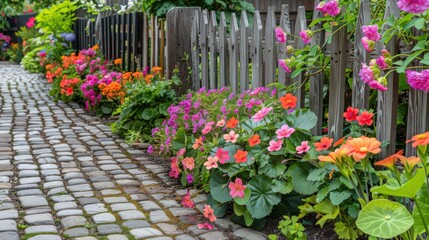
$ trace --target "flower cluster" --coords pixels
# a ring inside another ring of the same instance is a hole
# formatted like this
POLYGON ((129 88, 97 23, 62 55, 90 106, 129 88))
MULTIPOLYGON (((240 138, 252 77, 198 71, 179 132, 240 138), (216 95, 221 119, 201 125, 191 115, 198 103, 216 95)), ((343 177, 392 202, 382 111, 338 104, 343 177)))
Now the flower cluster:
POLYGON ((339 7, 338 2, 335 0, 331 0, 327 2, 325 2, 323 1, 319 3, 317 7, 315 8, 325 14, 326 17, 328 15, 334 17, 338 15, 341 11, 339 7))
POLYGON ((61 87, 60 93, 64 95, 69 96, 73 95, 74 91, 74 90, 78 85, 80 83, 80 79, 75 77, 76 78, 68 78, 67 75, 63 75, 63 78, 60 83, 60 89, 61 87))
POLYGON ((102 86, 100 87, 99 85, 101 92, 101 94, 107 98, 107 100, 111 101, 118 100, 121 102, 123 102, 125 95, 124 89, 123 89, 121 84, 117 82, 112 82, 109 84, 105 85, 99 84, 102 86))
POLYGON ((376 89, 382 91, 387 91, 387 78, 381 75, 382 71, 386 70, 392 66, 392 58, 390 54, 387 50, 383 49, 381 55, 376 59, 371 59, 369 66, 362 62, 362 68, 359 73, 361 80, 368 84, 371 88, 376 89))
POLYGON ((352 122, 357 121, 357 123, 361 126, 368 126, 372 125, 373 121, 373 113, 366 111, 362 111, 359 115, 359 109, 351 107, 348 107, 346 111, 346 112, 343 113, 343 116, 347 122, 352 122))
POLYGON ((376 25, 370 25, 368 26, 364 26, 363 25, 362 30, 364 37, 362 37, 361 42, 366 50, 366 51, 371 52, 372 52, 375 47, 375 43, 379 41, 381 39, 381 35, 378 32, 378 26, 376 25))
POLYGON ((67 41, 71 42, 76 40, 76 37, 74 33, 61 33, 60 36, 62 38, 66 41, 67 41))
POLYGON ((27 28, 33 28, 35 24, 35 19, 36 21, 35 17, 31 17, 26 23, 25 26, 26 24, 27 28))
POLYGON ((425 0, 398 0, 398 2, 397 3, 400 10, 411 13, 416 14, 422 13, 429 9, 429 1, 425 0))

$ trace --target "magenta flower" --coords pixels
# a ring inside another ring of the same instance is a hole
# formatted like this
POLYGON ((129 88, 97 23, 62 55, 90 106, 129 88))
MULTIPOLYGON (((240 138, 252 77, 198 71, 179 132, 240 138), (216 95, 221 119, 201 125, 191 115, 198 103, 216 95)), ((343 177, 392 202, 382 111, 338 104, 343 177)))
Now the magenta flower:
POLYGON ((268 108, 264 107, 253 116, 252 115, 252 120, 253 118, 254 122, 258 122, 262 120, 273 108, 271 107, 268 108))
POLYGON ((375 81, 374 73, 371 67, 366 65, 365 63, 362 63, 362 68, 359 73, 361 80, 369 84, 370 82, 375 81))
POLYGON ((362 37, 361 42, 363 46, 366 50, 368 52, 372 52, 375 46, 375 42, 371 40, 370 40, 366 37, 362 37))
POLYGON ((380 56, 376 59, 376 63, 380 68, 382 70, 387 69, 389 67, 387 63, 386 64, 386 60, 385 57, 381 55, 382 56, 380 56))
POLYGON ((309 44, 311 42, 311 38, 313 34, 311 30, 303 30, 300 32, 300 36, 302 40, 305 44, 309 44))
POLYGON ((308 152, 310 150, 310 146, 308 145, 308 141, 304 141, 300 143, 302 144, 301 145, 296 147, 296 150, 298 154, 302 154, 308 152))
POLYGON ((206 222, 204 223, 197 224, 198 228, 201 229, 213 230, 214 227, 213 226, 211 223, 206 222))
POLYGON ((181 148, 177 153, 177 157, 183 156, 185 154, 186 150, 185 148, 181 148))
POLYGON ((26 22, 25 26, 26 24, 27 28, 33 28, 35 24, 35 17, 32 17, 26 22))
POLYGON ((370 40, 376 42, 377 42, 381 39, 381 35, 378 32, 378 25, 367 25, 369 26, 364 26, 363 25, 362 30, 364 37, 366 37, 370 40))
POLYGON ((279 59, 278 62, 279 65, 283 68, 285 72, 290 73, 292 71, 287 64, 291 63, 290 62, 290 59, 279 59))
POLYGON ((411 13, 416 14, 422 13, 426 11, 429 7, 429 1, 427 0, 398 0, 398 2, 397 3, 400 10, 411 13))
POLYGON ((333 0, 326 2, 320 2, 318 6, 317 5, 316 10, 318 10, 325 14, 325 16, 328 15, 333 16, 333 17, 338 15, 340 13, 340 9, 337 1, 333 0))
POLYGON ((248 187, 242 184, 242 180, 240 178, 236 178, 235 181, 236 182, 230 182, 228 186, 230 190, 230 194, 232 198, 236 198, 236 197, 240 198, 244 198, 245 195, 244 190, 245 189, 248 187))
POLYGON ((280 140, 276 141, 273 140, 269 142, 270 147, 269 145, 268 150, 268 151, 272 152, 275 151, 279 151, 282 147, 282 142, 284 141, 280 140))
POLYGON ((387 89, 387 79, 384 77, 380 77, 380 70, 378 69, 378 65, 375 64, 368 66, 364 63, 362 63, 362 68, 359 73, 361 80, 368 84, 371 88, 382 91, 386 91, 387 89))
POLYGON ((282 125, 282 127, 276 131, 277 137, 278 139, 289 138, 292 133, 295 132, 295 129, 291 127, 290 127, 287 125, 282 125))
POLYGON ((224 151, 223 148, 218 148, 218 150, 216 152, 215 156, 218 157, 220 163, 223 164, 230 159, 229 157, 229 153, 228 151, 224 151))
POLYGON ((287 36, 283 29, 279 27, 277 27, 276 29, 275 27, 275 32, 277 40, 281 43, 285 43, 287 40, 287 36))
POLYGON ((425 92, 429 92, 429 70, 423 70, 422 72, 418 72, 410 70, 407 70, 406 73, 407 81, 413 89, 420 90, 425 92))

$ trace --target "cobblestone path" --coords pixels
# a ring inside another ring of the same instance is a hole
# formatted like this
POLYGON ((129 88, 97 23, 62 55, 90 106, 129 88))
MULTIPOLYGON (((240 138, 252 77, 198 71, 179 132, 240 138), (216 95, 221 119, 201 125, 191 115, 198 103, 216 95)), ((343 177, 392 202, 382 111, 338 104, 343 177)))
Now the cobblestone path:
POLYGON ((217 219, 215 231, 199 230, 196 224, 201 222, 205 196, 200 195, 194 200, 198 203, 196 209, 185 209, 180 206, 179 201, 187 191, 178 187, 176 181, 168 178, 168 169, 158 162, 144 155, 143 151, 131 148, 121 139, 112 134, 109 127, 99 122, 95 117, 87 115, 79 106, 53 102, 48 95, 49 87, 39 75, 26 73, 19 65, 0 64, 0 240, 13 240, 17 239, 40 240, 75 239, 85 240, 96 239, 120 240, 125 239, 183 240, 198 239, 266 239, 263 235, 255 231, 236 225, 225 219, 217 219))

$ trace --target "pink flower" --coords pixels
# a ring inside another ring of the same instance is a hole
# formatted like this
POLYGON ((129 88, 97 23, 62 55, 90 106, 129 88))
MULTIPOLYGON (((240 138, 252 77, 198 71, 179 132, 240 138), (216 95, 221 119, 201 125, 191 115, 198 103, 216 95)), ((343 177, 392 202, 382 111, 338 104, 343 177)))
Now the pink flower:
POLYGON ((212 129, 212 125, 206 124, 203 130, 202 129, 202 134, 205 135, 209 133, 212 129))
POLYGON ((376 63, 380 68, 382 70, 387 69, 389 67, 384 56, 380 56, 376 59, 376 63))
POLYGON ((283 68, 285 72, 290 73, 291 71, 291 70, 287 64, 291 62, 290 61, 289 59, 279 59, 278 62, 279 65, 283 68))
POLYGON ((362 63, 362 68, 359 73, 359 75, 362 81, 369 84, 370 82, 375 81, 375 78, 373 70, 371 67, 372 66, 368 66, 364 63, 362 63))
POLYGON ((362 68, 359 73, 361 80, 368 84, 371 88, 382 91, 386 91, 387 89, 387 79, 384 77, 380 77, 380 70, 379 70, 377 65, 368 66, 364 63, 362 63, 362 68))
POLYGON ((378 25, 367 25, 369 26, 364 26, 363 25, 362 30, 364 37, 367 37, 369 41, 370 40, 376 42, 377 42, 381 39, 381 35, 378 32, 378 25))
POLYGON ((325 16, 328 15, 333 16, 333 17, 339 14, 340 13, 340 9, 338 5, 338 2, 334 0, 330 0, 332 1, 325 2, 321 2, 316 8, 316 10, 318 10, 325 14, 325 16))
POLYGON ((177 153, 177 157, 183 156, 185 154, 186 150, 187 149, 184 148, 180 149, 177 153))
POLYGON ((282 125, 282 127, 276 131, 277 137, 278 139, 289 138, 292 133, 295 132, 295 129, 291 127, 290 127, 287 125, 282 125))
POLYGON ((428 9, 429 7, 429 1, 427 0, 398 0, 398 3, 397 3, 400 10, 411 13, 416 14, 422 13, 428 9))
POLYGON ((33 28, 35 24, 35 17, 31 17, 26 23, 26 26, 29 28, 33 28))
POLYGON ((268 151, 272 152, 275 151, 279 151, 282 147, 282 142, 284 141, 280 140, 276 141, 273 140, 269 142, 270 147, 269 145, 268 150, 268 151))
POLYGON ((208 170, 212 168, 217 168, 218 166, 217 162, 219 161, 218 157, 214 156, 215 157, 208 157, 206 162, 203 164, 208 170))
POLYGON ((231 130, 228 134, 224 134, 223 138, 227 141, 225 142, 228 142, 235 143, 237 140, 239 136, 240 135, 236 134, 234 130, 231 130))
POLYGON ((215 215, 214 216, 214 211, 211 207, 210 205, 205 205, 204 210, 204 217, 208 218, 210 222, 214 222, 217 219, 215 215))
POLYGON ((216 125, 217 127, 221 127, 225 126, 225 121, 226 120, 222 119, 218 121, 217 121, 216 125))
POLYGON ((184 170, 189 169, 191 171, 193 170, 195 161, 194 158, 190 157, 186 157, 188 158, 184 158, 182 161, 182 163, 184 170))
POLYGON ((308 145, 308 141, 304 141, 300 143, 302 144, 301 145, 296 147, 296 150, 298 154, 302 154, 308 152, 310 150, 310 146, 308 145))
POLYGON ((181 205, 186 208, 193 208, 195 205, 195 203, 191 200, 190 191, 189 189, 186 194, 182 199, 181 201, 181 205))
POLYGON ((169 173, 169 176, 173 178, 178 178, 179 176, 180 171, 178 163, 178 159, 174 157, 172 158, 171 159, 171 166, 170 164, 171 169, 169 173))
POLYGON ((197 224, 197 225, 199 229, 204 229, 213 230, 214 226, 213 228, 213 225, 207 222, 199 224, 197 224))
POLYGON ((300 32, 300 36, 302 40, 305 44, 309 44, 311 42, 311 38, 313 34, 311 30, 303 30, 300 32))
POLYGON ((361 40, 361 42, 363 46, 366 50, 368 52, 372 52, 375 46, 375 42, 371 40, 370 41, 367 37, 363 37, 361 40))
POLYGON ((262 120, 273 108, 271 107, 268 108, 264 107, 253 116, 252 115, 252 120, 253 118, 254 122, 258 122, 262 120))
POLYGON ((276 29, 275 27, 275 32, 277 40, 281 43, 285 43, 287 40, 287 36, 285 32, 284 32, 282 28, 278 27, 276 29))
POLYGON ((429 92, 429 70, 423 70, 422 72, 418 72, 410 70, 407 70, 406 73, 407 81, 413 89, 420 90, 425 92, 429 92))
POLYGON ((230 159, 229 157, 229 153, 228 151, 224 151, 223 148, 218 148, 218 150, 216 152, 215 156, 218 157, 220 163, 223 164, 230 159))
POLYGON ((248 187, 242 184, 242 180, 240 178, 236 178, 235 181, 236 182, 230 182, 228 188, 229 186, 230 192, 230 194, 232 198, 237 198, 235 197, 242 198, 245 196, 244 189, 245 189, 248 187))

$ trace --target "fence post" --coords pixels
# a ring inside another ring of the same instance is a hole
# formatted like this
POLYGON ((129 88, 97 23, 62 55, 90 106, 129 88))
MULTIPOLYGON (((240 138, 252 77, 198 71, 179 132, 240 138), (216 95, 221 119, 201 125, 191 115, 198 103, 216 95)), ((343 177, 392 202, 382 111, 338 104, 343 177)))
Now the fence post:
POLYGON ((249 51, 249 24, 246 12, 242 10, 241 14, 240 27, 240 82, 240 91, 243 92, 248 89, 249 89, 249 73, 248 69, 249 51))
MULTIPOLYGON (((298 74, 293 80, 294 87, 299 87, 296 92, 296 96, 298 100, 297 103, 296 108, 300 108, 304 107, 305 99, 305 87, 303 84, 303 73, 298 74)), ((299 6, 298 8, 297 15, 294 32, 295 36, 299 36, 301 31, 307 29, 307 23, 304 6, 299 6)), ((295 40, 295 46, 297 49, 301 49, 305 47, 304 43, 301 39, 297 38, 295 40)))
POLYGON ((208 33, 209 27, 208 12, 206 9, 202 11, 200 25, 200 32, 199 43, 201 51, 201 83, 202 87, 209 88, 209 84, 208 71, 209 71, 208 64, 208 33))
MULTIPOLYGON (((279 27, 280 27, 285 31, 287 35, 288 41, 284 43, 278 43, 278 59, 285 59, 287 56, 286 49, 288 42, 290 42, 292 37, 290 36, 291 32, 290 26, 289 5, 287 4, 283 4, 281 14, 279 27)), ((285 85, 289 85, 291 84, 290 79, 290 74, 285 72, 278 63, 278 82, 285 85)))
POLYGON ((252 47, 252 88, 261 87, 263 84, 263 64, 262 59, 263 61, 262 43, 263 31, 262 33, 263 27, 262 22, 259 11, 255 11, 254 16, 253 26, 252 47))
POLYGON ((227 77, 229 76, 228 67, 228 52, 227 31, 227 26, 226 17, 224 12, 221 12, 220 18, 219 29, 218 28, 219 34, 219 46, 220 68, 220 75, 219 73, 220 79, 220 86, 218 87, 224 87, 228 85, 227 77))
POLYGON ((229 72, 230 76, 229 78, 230 82, 229 83, 232 88, 233 93, 237 93, 238 91, 238 37, 238 24, 237 19, 235 13, 232 13, 231 17, 230 30, 229 51, 230 61, 229 68, 229 72))
POLYGON ((218 87, 218 79, 217 75, 218 69, 218 64, 217 51, 218 47, 217 42, 217 30, 218 28, 217 23, 216 14, 215 10, 210 12, 209 25, 209 47, 210 51, 209 60, 209 67, 210 75, 209 73, 210 88, 213 89, 218 87))
POLYGON ((276 71, 275 47, 275 34, 274 30, 276 25, 275 15, 275 11, 274 6, 268 6, 267 17, 265 27, 265 42, 264 55, 265 77, 265 87, 274 82, 276 71))
POLYGON ((199 12, 198 10, 195 10, 191 33, 191 45, 192 53, 191 51, 192 69, 193 69, 192 73, 193 89, 196 90, 201 88, 200 74, 199 67, 200 63, 199 48, 199 29, 200 29, 199 25, 200 21, 199 12))
POLYGON ((188 68, 188 64, 192 64, 184 56, 194 50, 191 47, 191 37, 190 33, 192 29, 192 25, 196 10, 200 11, 200 8, 194 7, 190 7, 188 8, 172 8, 167 13, 166 22, 167 26, 166 33, 166 49, 167 47, 166 56, 167 56, 166 63, 166 68, 167 78, 171 78, 173 74, 173 70, 177 65, 179 68, 179 76, 183 84, 177 89, 179 93, 183 93, 192 88, 192 82, 189 82, 188 68))

